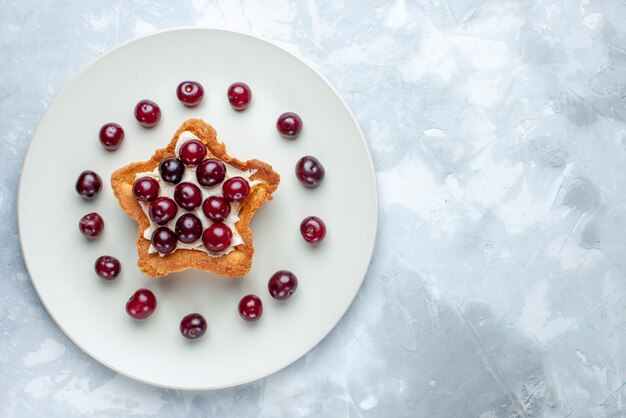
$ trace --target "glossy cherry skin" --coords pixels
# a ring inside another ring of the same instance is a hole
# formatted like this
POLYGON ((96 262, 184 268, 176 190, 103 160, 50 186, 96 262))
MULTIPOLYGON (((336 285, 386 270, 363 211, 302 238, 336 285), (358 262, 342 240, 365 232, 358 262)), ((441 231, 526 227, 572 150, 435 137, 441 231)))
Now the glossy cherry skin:
POLYGON ((158 196, 159 191, 160 187, 157 181, 153 178, 145 176, 138 179, 134 182, 132 191, 135 198, 140 201, 144 201, 151 202, 155 200, 158 196))
POLYGON ((214 158, 209 158, 202 161, 198 166, 196 172, 196 177, 199 184, 206 187, 212 187, 220 183, 224 180, 226 173, 226 168, 223 162, 214 158))
POLYGON ((170 183, 176 184, 180 182, 183 176, 185 169, 183 162, 178 158, 167 158, 161 161, 159 165, 159 172, 163 180, 170 183))
POLYGON ((186 338, 191 340, 196 339, 201 337, 205 334, 207 327, 207 323, 205 319, 201 314, 197 313, 192 313, 187 315, 181 320, 180 327, 180 331, 182 336, 186 338))
POLYGON ((302 221, 300 227, 300 231, 302 236, 306 242, 312 245, 316 245, 320 243, 325 237, 326 233, 326 226, 324 222, 318 217, 314 216, 309 216, 302 221))
POLYGON ((187 141, 180 147, 179 152, 179 157, 185 165, 190 165, 194 166, 199 164, 203 160, 207 153, 207 148, 201 141, 194 139, 191 140, 187 141))
POLYGON ((204 90, 201 84, 197 82, 193 81, 184 81, 179 84, 176 91, 178 99, 187 107, 193 107, 198 105, 202 100, 204 96, 204 90))
POLYGON ((303 123, 301 118, 295 113, 291 112, 286 112, 280 115, 276 123, 276 127, 279 133, 284 137, 288 139, 293 139, 297 138, 301 131, 303 127, 303 123))
POLYGON ((230 246, 232 239, 232 232, 230 228, 222 223, 214 223, 204 231, 202 235, 202 240, 204 245, 209 251, 217 253, 225 251, 230 246))
POLYGON ((156 298, 153 292, 148 289, 142 288, 135 292, 126 303, 126 311, 128 315, 137 320, 143 320, 149 317, 156 310, 157 304, 156 298))
POLYGON ((178 205, 184 209, 188 210, 192 210, 198 207, 202 204, 202 194, 198 186, 192 183, 187 182, 183 182, 178 184, 175 188, 174 195, 174 199, 178 205))
POLYGON ((249 106, 252 99, 252 93, 250 87, 245 83, 241 82, 237 82, 230 85, 227 94, 229 102, 234 109, 240 111, 245 109, 249 106))
POLYGON ((296 290, 298 286, 298 281, 296 276, 292 272, 285 270, 280 270, 272 275, 268 283, 268 291, 273 298, 279 300, 284 300, 289 298, 296 290))
POLYGON ((186 243, 193 243, 201 237, 202 233, 202 226, 201 222, 196 215, 189 213, 181 216, 177 221, 175 227, 175 233, 179 241, 186 243))
POLYGON ((249 183, 245 179, 241 177, 233 177, 228 180, 223 184, 222 189, 224 198, 230 201, 242 201, 249 195, 250 189, 249 183))
POLYGON ((115 123, 105 123, 101 128, 99 132, 99 138, 100 142, 104 148, 110 151, 116 150, 120 147, 125 135, 123 128, 119 124, 115 123))
POLYGON ((166 224, 170 221, 176 216, 178 209, 175 201, 167 197, 160 196, 156 199, 150 204, 148 212, 150 219, 158 225, 162 225, 166 224))
POLYGON ((94 265, 94 268, 97 275, 104 280, 108 281, 112 281, 120 274, 121 270, 121 265, 120 261, 116 258, 112 256, 105 256, 107 255, 98 257, 94 265))
POLYGON ((102 187, 102 182, 101 178, 98 174, 93 171, 89 170, 84 170, 79 176, 75 184, 75 188, 78 194, 83 198, 87 200, 91 200, 101 191, 102 187))
POLYGON ((230 201, 229 203, 225 198, 217 196, 210 196, 203 202, 202 207, 203 213, 211 220, 215 222, 222 222, 229 216, 231 209, 230 201))
POLYGON ((151 238, 151 244, 159 253, 164 254, 168 254, 172 252, 176 249, 177 242, 177 238, 175 233, 170 229, 166 227, 160 227, 153 231, 151 238))
POLYGON ((305 187, 310 188, 318 187, 325 177, 325 169, 316 157, 310 156, 304 156, 297 162, 295 170, 298 179, 305 187))
POLYGON ((103 232, 104 228, 104 220, 99 214, 94 212, 85 215, 80 219, 79 224, 79 229, 83 235, 89 239, 94 239, 98 237, 103 232))
POLYGON ((249 294, 244 296, 239 303, 238 308, 240 316, 245 320, 249 322, 255 322, 259 320, 263 312, 263 308, 261 299, 257 295, 249 294))
POLYGON ((159 121, 161 117, 161 111, 159 106, 155 102, 148 100, 142 100, 138 102, 135 108, 135 117, 140 124, 144 127, 149 128, 156 126, 159 121))

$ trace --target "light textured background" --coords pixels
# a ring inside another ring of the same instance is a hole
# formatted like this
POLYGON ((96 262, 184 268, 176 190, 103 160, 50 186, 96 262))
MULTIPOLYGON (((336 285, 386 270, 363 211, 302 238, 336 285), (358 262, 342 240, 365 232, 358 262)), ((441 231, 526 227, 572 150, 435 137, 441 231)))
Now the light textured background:
POLYGON ((0 248, 0 417, 155 417, 255 416, 374 417, 621 417, 626 415, 626 241, 626 0, 502 0, 330 1, 133 1, 49 2, 0 0, 0 232, 3 242, 0 248), (362 290, 345 318, 323 343, 295 364, 261 381, 228 390, 195 393, 159 389, 134 382, 101 366, 75 347, 52 322, 35 295, 20 255, 16 222, 16 193, 21 165, 34 128, 56 93, 89 62, 119 43, 154 30, 184 25, 205 25, 238 29, 268 38, 307 58, 336 86, 358 118, 374 156, 380 190, 381 210, 380 231, 373 262, 362 290))

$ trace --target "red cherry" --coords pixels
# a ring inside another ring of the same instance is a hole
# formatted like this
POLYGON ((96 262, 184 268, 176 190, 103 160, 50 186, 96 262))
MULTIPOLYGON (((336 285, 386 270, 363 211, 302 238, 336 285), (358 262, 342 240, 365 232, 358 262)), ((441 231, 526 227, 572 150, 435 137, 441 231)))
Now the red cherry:
POLYGON ((224 180, 226 173, 226 168, 223 162, 214 158, 209 158, 202 161, 198 166, 196 172, 196 177, 199 184, 206 187, 212 187, 220 183, 224 180))
POLYGON ((89 239, 94 239, 100 235, 103 231, 104 227, 104 220, 99 214, 94 212, 84 215, 80 220, 79 225, 79 229, 83 235, 89 239))
POLYGON ((143 320, 147 318, 156 310, 157 304, 156 298, 153 292, 148 289, 142 288, 135 292, 126 303, 126 313, 133 318, 139 320, 143 320))
POLYGON ((160 188, 158 182, 153 178, 145 176, 140 178, 135 181, 132 189, 133 195, 137 200, 151 202, 155 200, 158 196, 159 190, 160 188))
POLYGON ((240 111, 246 109, 249 105, 252 99, 252 95, 250 87, 246 84, 242 82, 237 82, 232 84, 228 89, 227 95, 230 103, 233 109, 240 111))
POLYGON ((197 82, 193 81, 184 81, 179 84, 177 88, 177 97, 185 106, 189 107, 193 107, 198 105, 202 100, 204 96, 204 90, 201 84, 197 82))
POLYGON ((176 249, 177 237, 173 231, 166 227, 158 227, 153 233, 151 237, 151 244, 159 253, 164 254, 168 254, 172 252, 176 249))
POLYGON ((253 294, 250 294, 243 297, 239 303, 238 309, 241 317, 245 320, 249 322, 255 322, 259 320, 262 315, 263 311, 262 301, 258 296, 253 294))
POLYGON ((89 170, 84 170, 79 176, 75 184, 75 188, 80 196, 87 200, 91 200, 101 191, 102 187, 102 182, 101 178, 98 174, 93 171, 89 170))
POLYGON ((115 123, 107 123, 102 126, 99 132, 99 137, 100 141, 104 148, 111 151, 119 148, 124 138, 124 130, 119 124, 115 123))
POLYGON ((197 165, 203 160, 207 153, 207 148, 201 141, 194 139, 187 141, 180 147, 179 152, 180 159, 182 160, 185 165, 197 165))
POLYGON ((324 222, 318 217, 314 216, 309 216, 302 221, 300 227, 300 231, 305 241, 312 245, 316 245, 320 243, 324 238, 326 234, 326 226, 324 222))
POLYGON ((177 158, 170 157, 170 158, 163 159, 159 165, 159 172, 163 180, 170 183, 176 184, 180 182, 184 174, 185 167, 181 160, 177 158))
POLYGON ((200 238, 202 234, 202 226, 201 222, 195 214, 188 213, 181 216, 177 221, 175 227, 175 232, 178 240, 184 243, 190 243, 194 242, 200 238))
POLYGON ((244 178, 240 177, 234 177, 224 182, 222 188, 223 194, 226 199, 230 201, 242 201, 249 195, 250 189, 248 182, 244 178))
POLYGON ((175 188, 174 194, 174 198, 177 204, 184 209, 189 210, 193 210, 202 204, 202 194, 198 186, 192 183, 188 182, 184 182, 178 184, 175 188))
POLYGON ((144 127, 149 128, 156 126, 159 121, 161 117, 161 111, 159 107, 155 102, 148 100, 142 100, 138 102, 135 108, 135 117, 140 124, 144 127))
POLYGON ((223 222, 227 218, 230 213, 231 209, 231 205, 227 200, 222 197, 216 196, 210 196, 204 201, 202 205, 202 209, 205 215, 211 220, 215 222, 223 222))
POLYGON ((150 219, 158 225, 162 225, 166 224, 176 216, 178 209, 176 203, 170 198, 161 196, 156 199, 150 204, 148 212, 150 219))
POLYGON ((285 270, 280 270, 273 274, 268 283, 268 289, 271 296, 278 300, 284 300, 290 297, 296 290, 298 285, 298 281, 296 277, 292 272, 285 270))
POLYGON ((109 281, 114 280, 120 274, 121 270, 121 263, 117 258, 110 256, 104 256, 98 257, 94 265, 94 268, 97 275, 104 280, 109 281))
POLYGON ((180 327, 180 331, 183 336, 188 339, 196 339, 201 337, 205 334, 207 327, 207 323, 205 319, 201 314, 197 313, 192 313, 187 315, 181 320, 180 327))
POLYGON ((324 178, 325 174, 324 168, 317 158, 310 156, 304 156, 296 163, 296 175, 299 181, 307 188, 313 188, 318 186, 324 178))
POLYGON ((288 139, 293 139, 297 138, 301 131, 303 127, 303 123, 301 118, 295 113, 291 112, 285 112, 279 116, 276 125, 278 132, 284 137, 288 139))
POLYGON ((217 253, 225 251, 231 244, 232 236, 232 232, 230 228, 222 223, 214 223, 204 231, 202 235, 202 240, 204 245, 209 251, 217 253))

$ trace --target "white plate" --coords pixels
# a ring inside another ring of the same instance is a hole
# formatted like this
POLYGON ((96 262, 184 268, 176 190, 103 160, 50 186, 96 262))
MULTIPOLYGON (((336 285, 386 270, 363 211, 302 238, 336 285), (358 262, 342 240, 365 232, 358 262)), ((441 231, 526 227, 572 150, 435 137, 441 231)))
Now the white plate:
POLYGON ((261 378, 295 361, 322 340, 340 320, 358 291, 370 263, 377 227, 377 196, 374 172, 368 150, 356 121, 336 92, 317 72, 290 53, 266 41, 240 33, 210 29, 181 29, 154 34, 125 44, 102 57, 84 71, 55 99, 38 126, 25 160, 19 191, 19 228, 24 257, 34 286, 48 312, 69 338, 98 361, 127 376, 159 386, 183 389, 209 389, 227 387, 261 378), (241 159, 259 158, 271 164, 283 177, 273 200, 267 203, 252 221, 255 250, 252 270, 245 278, 230 280, 191 270, 156 280, 145 277, 136 266, 136 224, 119 207, 108 184, 111 172, 129 163, 148 159, 155 149, 167 144, 177 127, 190 117, 199 117, 214 125, 230 154, 241 159), (139 323, 125 315, 125 301, 140 287, 152 288, 158 299, 157 311, 147 320, 139 323), (294 174, 295 161, 307 154, 316 156, 326 168, 326 179, 320 188, 309 190, 299 184, 294 174), (267 292, 267 279, 278 269, 292 270, 299 279, 299 288, 292 298, 283 302, 274 301, 267 292), (317 215, 326 221, 329 233, 319 248, 308 247, 299 235, 299 222, 307 215, 317 215), (97 171, 106 185, 94 201, 83 201, 73 189, 78 174, 87 168, 97 171), (144 130, 133 118, 134 105, 145 97, 160 104, 163 115, 158 127, 144 130), (198 108, 186 109, 175 97, 177 83, 187 79, 199 81, 205 87, 205 100, 198 108), (294 142, 280 138, 275 129, 276 116, 285 111, 296 111, 305 122, 301 136, 294 142), (205 337, 190 343, 179 334, 179 319, 191 312, 201 312, 209 321, 205 337), (115 152, 106 152, 97 140, 99 127, 110 120, 121 124, 127 133, 122 146, 115 152), (240 113, 230 109, 225 89, 234 81, 248 82, 253 92, 252 106, 240 113), (93 273, 94 259, 103 254, 118 256, 124 267, 116 282, 104 283, 93 273), (261 295, 265 311, 259 323, 245 323, 237 313, 238 300, 248 292, 261 295), (81 216, 94 210, 104 216, 106 226, 103 235, 93 241, 85 240, 76 227, 81 216))

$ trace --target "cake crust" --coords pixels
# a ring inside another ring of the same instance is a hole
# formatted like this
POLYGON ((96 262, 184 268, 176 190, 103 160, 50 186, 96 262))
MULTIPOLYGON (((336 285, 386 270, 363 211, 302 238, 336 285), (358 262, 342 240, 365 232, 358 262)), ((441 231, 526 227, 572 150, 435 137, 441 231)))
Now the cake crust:
POLYGON ((181 125, 165 148, 157 149, 148 161, 132 163, 115 171, 111 176, 111 183, 114 194, 123 210, 138 223, 137 240, 138 266, 143 273, 152 278, 156 278, 188 269, 197 269, 230 278, 240 277, 248 273, 251 267, 254 250, 250 222, 255 213, 262 207, 265 202, 272 199, 272 194, 277 188, 281 178, 269 164, 255 159, 245 161, 241 161, 227 154, 225 145, 217 140, 217 133, 211 125, 199 119, 189 119, 181 125), (185 249, 178 249, 172 253, 162 256, 158 253, 149 254, 150 241, 144 238, 143 233, 151 223, 132 193, 132 189, 137 173, 153 171, 164 158, 175 157, 175 146, 180 134, 185 131, 191 131, 207 148, 207 158, 216 158, 243 171, 257 170, 249 179, 262 181, 251 187, 250 194, 242 203, 238 221, 235 226, 244 243, 236 246, 234 251, 215 258, 201 251, 185 249))

